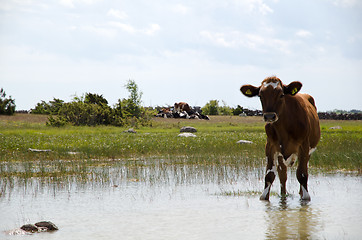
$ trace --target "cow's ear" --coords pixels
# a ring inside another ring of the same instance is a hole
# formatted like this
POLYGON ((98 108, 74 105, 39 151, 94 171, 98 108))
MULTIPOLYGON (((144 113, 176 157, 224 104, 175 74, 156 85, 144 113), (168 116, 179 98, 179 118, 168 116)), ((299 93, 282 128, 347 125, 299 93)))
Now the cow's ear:
POLYGON ((302 83, 298 81, 293 81, 295 82, 291 82, 290 84, 283 87, 284 91, 284 94, 287 94, 294 95, 298 93, 302 87, 302 83))
POLYGON ((256 87, 251 85, 243 85, 240 89, 240 90, 245 96, 249 97, 253 97, 259 95, 260 87, 256 87))

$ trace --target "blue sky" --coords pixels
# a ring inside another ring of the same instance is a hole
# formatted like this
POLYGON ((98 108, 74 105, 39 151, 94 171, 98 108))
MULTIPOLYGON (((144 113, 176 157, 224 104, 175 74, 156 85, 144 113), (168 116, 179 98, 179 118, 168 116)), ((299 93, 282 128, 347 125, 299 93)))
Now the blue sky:
POLYGON ((200 0, 196 1, 158 0, 151 1, 139 0, 110 1, 104 0, 0 0, 0 86, 16 100, 17 109, 31 109, 41 100, 48 101, 56 97, 69 102, 75 94, 79 96, 86 92, 102 94, 112 106, 118 99, 129 96, 124 86, 128 79, 134 79, 143 93, 143 104, 147 106, 165 105, 184 100, 192 105, 204 106, 209 100, 217 99, 231 106, 241 105, 247 107, 261 109, 259 99, 245 98, 238 89, 244 84, 258 85, 267 76, 276 75, 286 84, 292 81, 301 81, 303 85, 302 91, 314 96, 318 109, 322 111, 337 109, 362 109, 362 0, 306 0, 302 1, 278 0, 200 0))

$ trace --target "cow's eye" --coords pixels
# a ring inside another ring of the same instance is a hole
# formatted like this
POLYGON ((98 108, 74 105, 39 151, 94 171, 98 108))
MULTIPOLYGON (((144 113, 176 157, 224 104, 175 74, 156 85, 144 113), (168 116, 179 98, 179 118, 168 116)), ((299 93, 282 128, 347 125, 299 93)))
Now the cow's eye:
POLYGON ((282 98, 286 95, 282 94, 281 93, 280 98, 282 98))

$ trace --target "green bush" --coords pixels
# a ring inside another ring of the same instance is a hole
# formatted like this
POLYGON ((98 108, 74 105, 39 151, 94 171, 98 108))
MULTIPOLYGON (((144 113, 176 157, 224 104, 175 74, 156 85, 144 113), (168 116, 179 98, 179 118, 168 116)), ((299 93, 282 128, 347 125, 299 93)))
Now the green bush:
POLYGON ((13 115, 15 112, 15 107, 16 107, 15 103, 15 99, 12 99, 10 95, 9 98, 6 98, 6 94, 2 87, 1 89, 0 92, 0 115, 13 115))
POLYGON ((236 106, 238 107, 232 110, 233 115, 236 115, 237 116, 243 113, 244 111, 243 107, 242 107, 239 105, 236 106))
POLYGON ((210 100, 202 109, 202 113, 206 115, 232 115, 232 109, 226 105, 226 104, 223 100, 223 106, 219 106, 219 101, 217 100, 210 100))
POLYGON ((58 114, 60 117, 65 119, 65 121, 77 126, 82 125, 87 125, 91 126, 100 125, 108 125, 111 123, 112 113, 112 109, 108 105, 104 104, 100 105, 96 104, 91 104, 83 102, 72 102, 68 103, 65 103, 59 111, 58 114))
POLYGON ((141 106, 141 99, 142 93, 138 91, 138 86, 133 80, 129 80, 125 86, 130 93, 129 99, 118 100, 118 103, 112 108, 108 106, 108 102, 102 95, 87 93, 81 97, 74 97, 73 101, 69 103, 63 103, 57 112, 55 116, 51 115, 48 119, 47 125, 59 127, 69 123, 76 126, 85 125, 91 126, 100 125, 108 125, 121 126, 130 125, 136 127, 140 124, 144 126, 149 124, 152 116, 151 112, 141 106))

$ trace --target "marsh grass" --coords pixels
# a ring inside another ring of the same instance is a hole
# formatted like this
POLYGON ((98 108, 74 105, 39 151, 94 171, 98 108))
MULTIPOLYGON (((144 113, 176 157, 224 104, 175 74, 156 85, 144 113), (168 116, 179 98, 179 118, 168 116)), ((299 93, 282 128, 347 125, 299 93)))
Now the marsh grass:
POLYGON ((322 121, 321 127, 322 131, 321 139, 316 152, 312 156, 313 161, 311 163, 313 166, 327 170, 354 170, 361 173, 362 157, 362 121, 322 121), (342 129, 330 129, 334 126, 340 126, 342 129))
MULTIPOLYGON (((232 186, 236 183, 249 183, 251 178, 262 183, 266 164, 264 150, 266 139, 263 122, 257 117, 246 118, 236 117, 214 117, 211 121, 195 120, 155 119, 150 127, 136 128, 137 134, 125 133, 126 128, 100 126, 96 127, 75 127, 69 126, 61 128, 48 127, 36 117, 34 123, 30 117, 16 119, 10 117, 0 119, 0 198, 19 187, 25 191, 37 192, 46 189, 55 195, 58 190, 77 188, 84 189, 101 188, 138 183, 147 186, 167 184, 191 184, 226 183, 232 186), (197 129, 196 138, 187 138, 177 137, 182 126, 192 126, 197 129), (48 149, 52 152, 30 152, 28 148, 37 149, 48 149), (254 144, 236 144, 240 139, 252 141, 254 144)), ((312 156, 310 163, 310 173, 316 173, 334 171, 353 171, 361 174, 362 150, 362 121, 321 121, 322 136, 316 152, 312 156), (340 126, 340 129, 329 129, 334 126, 340 126)), ((252 185, 249 190, 226 189, 216 194, 222 196, 258 196, 262 194, 252 185)))
MULTIPOLYGON (((70 126, 59 128, 49 127, 45 125, 43 118, 35 115, 17 116, 12 117, 0 118, 0 168, 2 176, 18 174, 30 177, 46 176, 55 177, 63 175, 86 174, 99 165, 105 167, 121 161, 133 162, 129 159, 146 159, 151 162, 155 159, 164 159, 173 164, 190 165, 205 165, 221 167, 226 166, 240 166, 244 168, 256 168, 265 167, 264 147, 266 140, 263 123, 260 117, 240 117, 220 116, 212 117, 210 121, 198 120, 163 119, 158 118, 153 121, 151 127, 144 127, 137 129, 137 134, 125 133, 126 128, 101 126, 95 127, 76 127, 70 126), (192 126, 197 129, 196 138, 185 138, 177 137, 182 126, 192 126), (11 171, 11 165, 16 163, 22 164, 21 171, 15 170, 11 171), (48 149, 52 152, 31 152, 28 148, 39 149, 48 149), (254 144, 236 144, 240 139, 252 141, 254 144)), ((362 121, 321 121, 322 137, 317 150, 312 156, 310 163, 310 169, 331 170, 349 170, 361 172, 362 152, 362 121), (334 126, 341 126, 341 129, 329 129, 334 126)))

